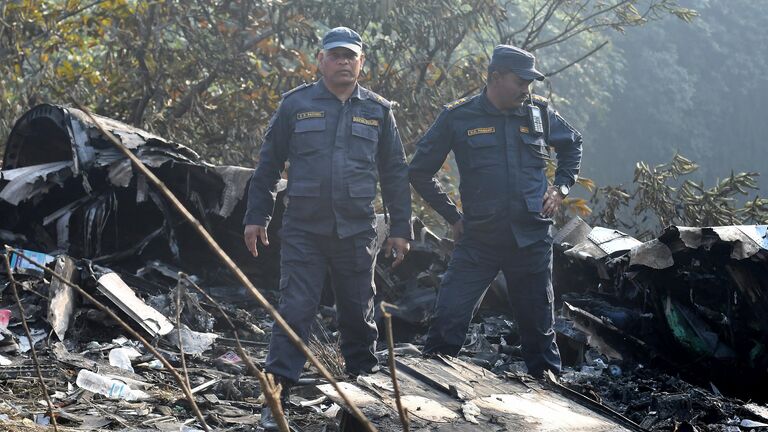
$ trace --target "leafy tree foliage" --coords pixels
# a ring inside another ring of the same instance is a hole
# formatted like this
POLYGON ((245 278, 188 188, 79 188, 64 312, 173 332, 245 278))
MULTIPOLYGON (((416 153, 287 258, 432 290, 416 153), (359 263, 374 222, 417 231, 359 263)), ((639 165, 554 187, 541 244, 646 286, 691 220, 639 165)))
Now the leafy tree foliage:
POLYGON ((314 58, 319 36, 330 27, 343 24, 360 30, 368 45, 364 80, 373 88, 399 104, 398 118, 402 133, 410 145, 426 129, 442 104, 482 88, 489 54, 496 42, 515 43, 533 51, 548 50, 555 54, 545 61, 546 71, 553 76, 583 61, 607 42, 606 29, 622 30, 672 13, 688 20, 694 12, 678 6, 675 0, 530 0, 526 1, 494 0, 469 1, 459 0, 332 0, 263 1, 243 0, 147 1, 141 0, 22 0, 2 3, 0 28, 1 90, 0 107, 0 131, 5 135, 16 118, 33 104, 44 101, 68 103, 72 96, 103 115, 112 116, 192 146, 212 160, 244 164, 254 160, 261 133, 282 92, 316 77, 314 58), (602 35, 584 39, 582 35, 602 35))
POLYGON ((272 2, 239 1, 143 1, 109 0, 97 1, 59 0, 25 1, 3 3, 0 42, 2 93, 0 104, 1 131, 5 136, 17 117, 34 104, 45 101, 68 103, 73 97, 99 113, 120 119, 191 146, 213 160, 235 163, 246 163, 253 159, 259 146, 259 132, 279 101, 280 90, 313 78, 314 70, 310 56, 281 42, 287 38, 297 44, 315 43, 317 33, 304 16, 287 13, 272 2))
POLYGON ((668 163, 651 166, 645 162, 637 162, 632 191, 620 187, 610 186, 597 189, 591 201, 599 210, 592 215, 593 223, 627 229, 642 238, 650 239, 663 228, 669 225, 694 226, 707 226, 768 224, 768 200, 756 194, 750 199, 740 200, 758 189, 756 179, 759 174, 752 172, 732 173, 711 187, 706 187, 703 182, 697 182, 688 178, 700 168, 696 163, 677 153, 668 163))

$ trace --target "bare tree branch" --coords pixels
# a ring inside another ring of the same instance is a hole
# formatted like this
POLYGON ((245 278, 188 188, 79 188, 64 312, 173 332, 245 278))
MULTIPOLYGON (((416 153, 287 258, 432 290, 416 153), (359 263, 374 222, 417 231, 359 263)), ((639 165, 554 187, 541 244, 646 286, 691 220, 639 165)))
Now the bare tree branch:
POLYGON ((574 60, 557 70, 553 72, 548 73, 544 74, 548 77, 552 77, 581 62, 595 53, 601 49, 610 42, 606 40, 596 47, 577 59, 574 60))

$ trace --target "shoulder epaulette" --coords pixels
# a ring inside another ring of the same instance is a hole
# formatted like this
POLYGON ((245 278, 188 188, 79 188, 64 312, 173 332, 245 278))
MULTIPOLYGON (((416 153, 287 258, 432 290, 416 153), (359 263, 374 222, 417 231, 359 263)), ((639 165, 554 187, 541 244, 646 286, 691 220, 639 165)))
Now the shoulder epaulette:
POLYGON ((444 108, 448 110, 452 110, 460 106, 465 104, 471 100, 471 98, 469 97, 465 97, 460 99, 459 99, 444 105, 444 108))
POLYGON ((311 86, 313 84, 306 83, 304 83, 290 90, 283 93, 282 94, 282 98, 285 98, 290 95, 296 92, 311 86))
POLYGON ((532 94, 534 95, 531 95, 531 100, 532 98, 533 102, 539 104, 539 105, 548 106, 549 102, 549 99, 545 97, 536 94, 532 94))
POLYGON ((370 99, 389 109, 391 106, 392 104, 393 103, 383 97, 372 91, 368 90, 369 96, 370 94, 370 99))

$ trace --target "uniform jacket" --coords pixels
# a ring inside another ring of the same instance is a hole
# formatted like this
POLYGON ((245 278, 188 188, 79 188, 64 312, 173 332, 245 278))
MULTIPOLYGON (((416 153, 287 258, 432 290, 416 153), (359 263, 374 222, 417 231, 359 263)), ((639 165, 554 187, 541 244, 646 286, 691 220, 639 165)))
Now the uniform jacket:
POLYGON ((546 237, 552 221, 540 215, 547 186, 545 171, 550 146, 555 149, 557 160, 555 184, 573 185, 579 172, 582 150, 582 136, 550 107, 544 98, 536 98, 535 102, 541 108, 545 132, 539 135, 532 132, 525 107, 509 112, 501 112, 493 106, 484 91, 478 95, 449 103, 419 143, 410 164, 409 172, 412 185, 431 206, 452 225, 463 217, 465 229, 471 232, 498 232, 499 224, 509 223, 518 245, 522 247, 546 237), (440 168, 451 150, 454 154, 460 178, 461 213, 443 190, 434 175, 440 168))
POLYGON ((329 91, 321 80, 312 84, 306 84, 285 94, 267 129, 261 150, 259 163, 250 181, 247 211, 243 223, 266 226, 270 221, 276 195, 276 186, 287 160, 289 164, 287 192, 288 200, 284 223, 313 233, 330 235, 335 234, 343 238, 371 229, 375 224, 374 203, 378 181, 381 186, 382 197, 391 217, 390 235, 394 237, 411 238, 411 205, 407 166, 401 142, 389 101, 369 90, 357 85, 351 97, 343 104, 329 91))

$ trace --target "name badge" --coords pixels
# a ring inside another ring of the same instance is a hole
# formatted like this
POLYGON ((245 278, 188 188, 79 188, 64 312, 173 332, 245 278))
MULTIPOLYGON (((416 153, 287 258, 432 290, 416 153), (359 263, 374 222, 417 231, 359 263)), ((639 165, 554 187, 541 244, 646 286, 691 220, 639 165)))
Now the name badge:
POLYGON ((494 134, 495 132, 495 127, 486 127, 484 128, 478 128, 472 129, 467 131, 467 135, 471 137, 472 136, 482 134, 494 134))
POLYGON ((521 133, 525 133, 525 134, 529 133, 529 128, 525 126, 520 126, 519 130, 521 133))
POLYGON ((356 123, 365 124, 365 125, 378 127, 380 122, 376 119, 367 119, 362 117, 354 116, 353 115, 352 121, 356 123))
POLYGON ((301 120, 311 118, 324 118, 325 114, 324 112, 303 112, 297 114, 297 120, 301 120))

